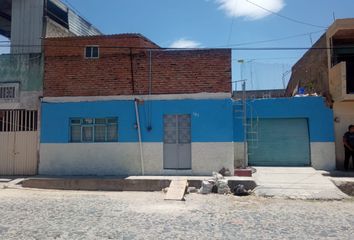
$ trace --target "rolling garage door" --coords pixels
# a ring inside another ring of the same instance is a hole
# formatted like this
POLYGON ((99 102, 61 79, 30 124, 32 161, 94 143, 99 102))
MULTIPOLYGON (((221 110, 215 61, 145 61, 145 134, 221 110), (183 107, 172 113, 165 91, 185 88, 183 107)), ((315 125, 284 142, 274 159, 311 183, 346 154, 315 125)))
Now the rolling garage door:
POLYGON ((261 119, 258 121, 257 134, 249 135, 248 138, 249 166, 310 166, 310 145, 307 119, 261 119))

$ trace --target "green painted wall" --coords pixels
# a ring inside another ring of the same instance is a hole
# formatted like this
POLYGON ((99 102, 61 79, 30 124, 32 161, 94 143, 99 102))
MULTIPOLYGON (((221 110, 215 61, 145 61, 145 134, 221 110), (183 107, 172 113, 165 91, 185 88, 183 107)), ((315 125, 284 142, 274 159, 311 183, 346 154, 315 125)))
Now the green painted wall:
POLYGON ((254 120, 258 125, 258 129, 253 130, 258 134, 249 134, 248 139, 249 164, 252 166, 310 166, 310 144, 308 126, 308 120, 305 118, 294 118, 288 119, 285 118, 281 119, 259 119, 258 123, 254 120))
POLYGON ((43 88, 43 58, 42 54, 4 54, 0 56, 0 82, 20 82, 20 91, 41 91, 43 88))

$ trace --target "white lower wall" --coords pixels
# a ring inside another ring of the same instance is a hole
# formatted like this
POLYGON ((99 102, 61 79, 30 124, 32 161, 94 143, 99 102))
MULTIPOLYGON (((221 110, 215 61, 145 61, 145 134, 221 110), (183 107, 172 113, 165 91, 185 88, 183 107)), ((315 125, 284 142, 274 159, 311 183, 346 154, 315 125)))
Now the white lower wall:
POLYGON ((76 144, 41 144, 40 149, 40 153, 39 174, 42 175, 114 175, 137 174, 141 173, 138 144, 126 143, 122 143, 118 144, 114 143, 76 144))
POLYGON ((348 126, 352 124, 354 124, 354 102, 335 102, 333 106, 334 116, 336 120, 334 123, 335 133, 336 161, 337 169, 343 169, 344 167, 344 153, 343 136, 348 130, 348 126))
POLYGON ((334 170, 336 167, 335 145, 335 143, 334 142, 311 142, 311 166, 318 170, 334 170))
MULTIPOLYGON (((311 150, 311 166, 319 170, 334 170, 336 167, 335 147, 335 143, 333 142, 313 142, 310 144, 311 150)), ((235 167, 241 167, 244 162, 244 144, 240 142, 236 142, 235 141, 234 146, 235 154, 234 152, 235 159, 235 167)))
MULTIPOLYGON (((97 175, 101 176, 118 175, 141 175, 141 163, 138 143, 115 143, 73 144, 69 144, 41 144, 40 149, 40 155, 39 174, 44 175, 97 175)), ((234 155, 233 143, 192 143, 192 170, 188 171, 172 171, 163 169, 163 143, 143 143, 144 165, 146 175, 211 175, 212 171, 219 171, 222 167, 229 168, 233 173, 234 155)))
POLYGON ((192 168, 193 174, 198 175, 207 175, 207 176, 211 175, 213 171, 219 172, 223 167, 229 169, 233 174, 234 170, 234 146, 232 142, 224 142, 222 143, 192 143, 192 168))
MULTIPOLYGON (((246 166, 247 163, 246 162, 244 159, 244 143, 242 142, 235 142, 234 145, 234 164, 235 168, 240 168, 246 166)), ((247 154, 246 157, 248 157, 247 154)))

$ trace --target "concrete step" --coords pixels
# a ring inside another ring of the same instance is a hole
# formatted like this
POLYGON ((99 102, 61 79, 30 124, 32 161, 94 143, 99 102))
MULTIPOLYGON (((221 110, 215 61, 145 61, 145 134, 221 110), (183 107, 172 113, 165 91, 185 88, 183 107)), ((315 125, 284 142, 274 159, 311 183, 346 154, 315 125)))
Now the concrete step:
POLYGON ((164 199, 167 200, 171 200, 180 201, 184 200, 184 196, 186 192, 186 189, 188 185, 187 179, 181 179, 179 180, 172 180, 169 187, 164 199))

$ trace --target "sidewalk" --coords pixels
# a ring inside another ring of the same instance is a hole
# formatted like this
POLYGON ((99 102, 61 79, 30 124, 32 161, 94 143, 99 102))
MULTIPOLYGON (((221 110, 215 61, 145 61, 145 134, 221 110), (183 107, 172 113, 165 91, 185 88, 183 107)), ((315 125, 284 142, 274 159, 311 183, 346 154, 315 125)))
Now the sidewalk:
MULTIPOLYGON (((256 171, 252 177, 226 177, 229 181, 229 185, 231 189, 240 184, 244 185, 246 189, 254 189, 255 196, 313 200, 340 200, 350 198, 346 193, 351 195, 354 184, 354 173, 347 173, 343 176, 343 172, 333 172, 317 171, 310 167, 297 168, 291 167, 255 167, 256 171)), ((20 187, 29 188, 51 189, 72 190, 107 191, 158 191, 169 186, 171 180, 178 179, 187 179, 190 186, 200 188, 202 180, 211 179, 211 176, 140 176, 118 177, 93 177, 67 176, 63 177, 45 176, 37 176, 23 179, 4 179, 3 185, 10 188, 20 187)))
POLYGON ((313 168, 309 167, 298 168, 294 167, 256 167, 256 172, 253 176, 258 186, 255 190, 255 194, 258 196, 269 197, 278 197, 294 199, 317 200, 341 200, 349 197, 337 188, 335 184, 328 178, 322 175, 323 171, 317 171, 313 168))

